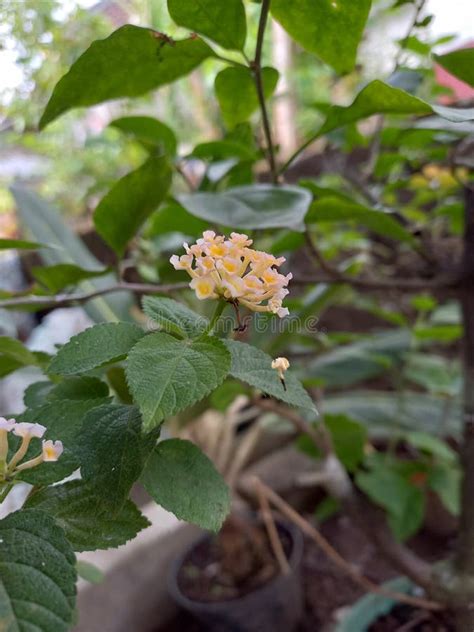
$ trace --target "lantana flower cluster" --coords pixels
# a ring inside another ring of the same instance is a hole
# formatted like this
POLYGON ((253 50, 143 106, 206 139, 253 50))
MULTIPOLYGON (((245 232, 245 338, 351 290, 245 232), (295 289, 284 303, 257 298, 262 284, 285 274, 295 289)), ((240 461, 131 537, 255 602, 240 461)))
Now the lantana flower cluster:
POLYGON ((28 461, 24 461, 32 439, 35 438, 42 439, 46 431, 46 427, 37 423, 17 422, 13 419, 6 419, 0 416, 0 482, 11 479, 18 473, 24 470, 32 468, 44 462, 54 462, 58 460, 63 451, 62 441, 42 440, 41 453, 28 461), (22 441, 16 453, 8 460, 9 434, 21 437, 22 441))
POLYGON ((285 261, 284 257, 277 258, 268 253, 252 249, 252 240, 246 235, 233 232, 228 240, 224 235, 216 235, 214 231, 208 230, 203 233, 203 237, 197 240, 196 244, 190 246, 184 242, 185 255, 174 255, 169 259, 175 270, 185 270, 191 277, 190 286, 195 292, 198 299, 223 299, 235 304, 243 305, 256 312, 270 312, 282 317, 288 315, 288 309, 282 306, 283 299, 289 293, 287 286, 292 277, 292 273, 285 275, 279 274, 278 269, 285 261))

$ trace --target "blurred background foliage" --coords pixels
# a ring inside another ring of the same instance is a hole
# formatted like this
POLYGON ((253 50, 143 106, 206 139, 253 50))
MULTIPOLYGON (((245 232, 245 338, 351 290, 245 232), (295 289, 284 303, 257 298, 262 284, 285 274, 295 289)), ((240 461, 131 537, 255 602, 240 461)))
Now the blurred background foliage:
MULTIPOLYGON (((87 111, 75 111, 60 119, 41 134, 37 134, 37 124, 54 85, 93 40, 105 37, 125 22, 151 26, 173 37, 186 33, 173 23, 162 0, 103 0, 99 2, 67 0, 23 1, 4 0, 0 7, 2 46, 0 60, 3 78, 0 82, 0 213, 4 213, 0 229, 7 235, 15 230, 12 199, 7 190, 9 182, 16 176, 33 183, 39 192, 54 200, 63 213, 77 217, 87 217, 116 178, 143 162, 144 151, 138 144, 129 142, 120 132, 107 126, 111 119, 130 112, 153 115, 177 130, 182 154, 188 153, 196 143, 222 137, 223 123, 213 95, 213 83, 220 66, 211 60, 207 61, 187 79, 163 87, 159 92, 135 100, 102 105, 87 111)), ((277 135, 283 148, 289 151, 317 127, 331 102, 347 103, 356 88, 374 77, 390 73, 398 48, 396 33, 403 32, 410 17, 410 3, 390 3, 380 0, 374 5, 357 69, 342 78, 312 55, 288 41, 276 25, 269 32, 264 51, 265 62, 284 66, 278 96, 274 100, 277 135), (392 41, 378 39, 385 28, 394 35, 392 41), (286 113, 278 114, 278 101, 286 102, 286 113)), ((414 82, 421 97, 444 90, 434 83, 429 56, 432 44, 446 44, 450 37, 430 37, 427 23, 422 35, 409 37, 399 61, 418 68, 414 82)), ((254 50, 259 4, 247 1, 248 25, 247 51, 254 50)), ((334 138, 348 148, 368 142, 353 125, 334 138)), ((400 162, 393 153, 376 166, 381 174, 400 162)), ((416 157, 416 137, 413 137, 412 155, 416 157)), ((227 52, 227 57, 237 57, 237 53, 227 52)))

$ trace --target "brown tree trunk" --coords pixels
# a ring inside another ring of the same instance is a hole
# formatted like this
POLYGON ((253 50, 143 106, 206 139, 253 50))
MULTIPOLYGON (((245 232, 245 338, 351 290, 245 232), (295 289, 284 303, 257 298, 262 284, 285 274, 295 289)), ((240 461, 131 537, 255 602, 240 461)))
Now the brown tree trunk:
POLYGON ((463 472, 461 518, 455 570, 459 575, 457 584, 463 586, 463 592, 467 595, 463 601, 471 602, 456 613, 457 629, 461 632, 473 632, 474 628, 474 470, 474 189, 466 187, 465 196, 465 226, 463 268, 464 281, 461 291, 461 301, 464 330, 463 361, 464 383, 462 464, 463 472))

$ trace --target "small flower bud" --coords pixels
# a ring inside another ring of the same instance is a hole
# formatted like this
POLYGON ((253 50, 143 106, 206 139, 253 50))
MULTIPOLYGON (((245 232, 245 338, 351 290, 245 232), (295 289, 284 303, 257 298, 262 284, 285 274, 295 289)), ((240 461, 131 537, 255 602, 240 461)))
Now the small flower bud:
POLYGON ((52 440, 45 440, 42 444, 42 456, 44 462, 53 462, 57 461, 63 452, 64 448, 62 442, 58 440, 53 442, 52 440))
POLYGON ((273 360, 271 364, 271 368, 277 370, 280 380, 285 391, 286 391, 286 385, 285 381, 284 374, 290 365, 289 360, 285 357, 279 357, 273 360))

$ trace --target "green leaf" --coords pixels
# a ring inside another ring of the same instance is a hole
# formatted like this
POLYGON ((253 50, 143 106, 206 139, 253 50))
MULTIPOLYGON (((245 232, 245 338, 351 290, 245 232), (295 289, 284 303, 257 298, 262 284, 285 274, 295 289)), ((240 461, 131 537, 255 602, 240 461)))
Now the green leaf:
POLYGON ((474 109, 458 109, 435 105, 431 105, 420 99, 400 89, 391 86, 379 80, 374 80, 364 87, 349 106, 343 106, 335 105, 331 107, 325 121, 318 131, 312 138, 312 141, 340 127, 368 117, 374 114, 412 114, 421 116, 435 113, 454 122, 461 122, 474 118, 474 109))
POLYGON ((23 368, 24 366, 22 363, 17 361, 10 357, 6 356, 0 356, 0 379, 19 369, 23 368))
POLYGON ((142 422, 140 413, 136 407, 110 404, 95 409, 85 416, 77 451, 81 466, 81 474, 84 481, 88 481, 102 500, 103 504, 113 511, 119 510, 125 502, 135 481, 140 477, 152 438, 145 438, 142 434, 142 422))
POLYGON ((363 205, 344 200, 334 197, 325 197, 312 203, 309 211, 306 217, 306 224, 321 223, 350 222, 367 228, 376 233, 399 241, 411 243, 415 241, 413 235, 406 229, 388 212, 381 210, 372 209, 363 205))
POLYGON ((233 403, 237 396, 245 392, 245 388, 242 383, 236 380, 226 379, 218 388, 214 390, 210 396, 210 406, 222 412, 226 411, 229 406, 233 403))
POLYGON ((37 408, 42 405, 55 400, 70 400, 77 401, 99 399, 104 399, 108 397, 109 393, 109 386, 97 378, 86 376, 79 377, 75 376, 67 378, 56 384, 49 381, 42 381, 31 384, 25 391, 24 399, 24 403, 27 408, 37 408))
POLYGON ((1 628, 3 632, 26 632, 30 630, 41 632, 66 632, 72 628, 76 591, 75 585, 76 581, 75 556, 61 529, 56 524, 52 517, 41 511, 25 509, 11 514, 0 521, 0 612, 1 628))
POLYGON ((24 397, 24 403, 27 408, 37 408, 46 403, 56 400, 70 400, 77 401, 108 398, 109 392, 109 386, 97 378, 86 376, 79 377, 75 376, 67 378, 56 384, 49 381, 43 381, 32 384, 26 389, 24 397))
POLYGON ((305 371, 306 378, 329 387, 339 387, 348 386, 375 377, 384 373, 393 366, 393 363, 401 359, 403 353, 409 350, 411 339, 410 332, 404 329, 379 333, 347 345, 338 346, 333 350, 318 356, 315 360, 310 362, 305 371))
POLYGON ((341 503, 335 498, 330 496, 326 496, 321 502, 319 502, 314 513, 314 516, 318 524, 319 525, 333 517, 341 512, 341 503))
POLYGON ((157 148, 171 157, 175 157, 177 150, 177 141, 176 136, 172 129, 160 121, 154 118, 146 116, 127 116, 112 121, 109 125, 116 128, 134 138, 142 143, 148 148, 155 149, 157 148))
POLYGON ((383 466, 368 472, 359 472, 356 477, 357 484, 371 500, 388 511, 389 515, 389 523, 397 538, 403 540, 417 532, 423 522, 425 506, 425 495, 423 491, 412 484, 404 477, 392 469, 383 466))
POLYGON ((112 366, 107 371, 107 379, 110 385, 120 402, 126 404, 133 404, 133 399, 129 391, 125 373, 124 367, 120 366, 112 366))
POLYGON ((202 235, 203 231, 208 229, 209 223, 195 217, 189 213, 178 203, 172 202, 162 206, 159 210, 154 213, 150 219, 149 226, 147 232, 148 236, 152 237, 161 236, 166 233, 174 233, 179 232, 188 236, 193 236, 202 235))
POLYGON ((42 267, 36 266, 32 267, 31 271, 34 277, 38 281, 53 293, 57 293, 64 288, 71 285, 75 285, 84 280, 103 276, 110 273, 110 269, 92 270, 86 270, 74 264, 58 264, 47 267, 42 267))
POLYGON ((47 364, 49 360, 49 356, 41 352, 33 352, 28 349, 18 340, 5 336, 0 336, 0 378, 5 376, 17 370, 28 366, 32 366, 40 368, 44 368, 47 364))
MULTIPOLYGON (((48 485, 64 479, 75 471, 79 466, 77 450, 82 427, 86 413, 108 402, 108 398, 99 397, 86 400, 67 400, 53 399, 36 408, 26 410, 17 420, 33 423, 39 423, 47 427, 44 439, 61 440, 65 450, 57 462, 44 463, 34 468, 21 472, 19 478, 34 485, 48 485)), ((41 451, 41 442, 33 438, 25 460, 38 456, 41 451)), ((12 446, 12 451, 17 447, 12 446)))
POLYGON ((294 186, 277 186, 261 184, 232 188, 224 192, 212 193, 200 193, 181 195, 179 199, 181 203, 189 213, 209 222, 231 227, 244 229, 273 228, 285 227, 300 231, 304 230, 303 220, 311 202, 311 194, 305 189, 294 186))
POLYGON ((212 49, 203 41, 194 37, 174 42, 168 40, 166 36, 154 30, 125 24, 105 39, 95 41, 79 58, 57 84, 40 121, 40 129, 71 108, 88 106, 123 97, 135 97, 172 82, 192 71, 205 59, 214 55, 212 49))
POLYGON ((446 462, 452 463, 456 463, 458 459, 458 456, 454 450, 444 441, 427 433, 418 431, 405 433, 404 437, 409 444, 422 451, 432 455, 446 462))
POLYGON ((403 38, 397 42, 402 45, 405 50, 410 51, 422 56, 428 56, 431 52, 432 46, 416 36, 412 35, 411 36, 403 38))
POLYGON ((463 327, 460 325, 441 325, 443 324, 435 325, 428 325, 420 324, 415 326, 413 333, 416 339, 420 341, 426 342, 430 341, 437 344, 446 343, 450 343, 460 339, 463 334, 463 327))
POLYGON ((335 188, 325 187, 319 185, 316 181, 309 179, 299 179, 299 185, 309 190, 313 194, 315 199, 322 198, 336 198, 344 202, 352 202, 352 198, 347 194, 335 188))
POLYGON ((469 85, 474 87, 474 48, 464 48, 442 55, 433 55, 434 59, 449 72, 469 85))
POLYGON ((474 108, 461 108, 449 107, 438 105, 431 105, 432 109, 435 114, 437 114, 443 118, 454 123, 461 123, 474 120, 474 108))
POLYGON ((161 327, 164 332, 177 335, 180 337, 196 338, 203 334, 209 323, 207 319, 201 316, 184 305, 172 299, 164 297, 144 297, 142 304, 145 314, 161 327))
POLYGON ((45 403, 46 398, 48 394, 51 390, 53 386, 52 382, 46 381, 41 381, 32 384, 27 387, 23 396, 23 400, 25 407, 30 408, 35 408, 40 406, 45 403))
POLYGON ((401 394, 379 391, 360 390, 356 391, 347 391, 342 394, 334 395, 328 394, 325 398, 324 406, 325 414, 345 414, 365 424, 368 428, 372 437, 392 437, 394 427, 405 429, 410 431, 415 427, 421 430, 435 434, 447 433, 459 436, 461 421, 461 411, 459 400, 453 400, 448 419, 445 419, 445 398, 437 397, 417 392, 405 391, 401 394))
POLYGON ((97 585, 101 584, 105 578, 105 574, 96 566, 84 560, 78 560, 76 563, 76 568, 78 577, 92 584, 97 585))
POLYGON ((234 377, 267 394, 292 406, 304 408, 316 412, 314 404, 306 391, 290 369, 285 374, 286 391, 281 383, 276 370, 271 368, 272 357, 255 347, 242 342, 231 340, 224 340, 225 344, 231 354, 231 365, 229 373, 234 377))
POLYGON ((410 114, 425 115, 432 114, 432 107, 425 102, 400 89, 391 86, 379 80, 374 80, 365 86, 356 97, 352 104, 348 106, 341 106, 335 105, 331 107, 324 123, 318 133, 318 137, 342 126, 376 114, 410 114))
POLYGON ((246 16, 242 0, 194 0, 190 2, 186 0, 167 0, 168 10, 173 20, 179 25, 206 36, 223 47, 229 49, 242 50, 245 44, 246 34, 246 16))
POLYGON ((214 337, 207 337, 191 342, 177 340, 168 334, 159 332, 152 334, 136 344, 129 355, 126 370, 129 387, 135 401, 139 406, 143 416, 145 430, 151 430, 167 417, 175 414, 200 400, 221 384, 228 372, 230 364, 230 356, 222 342, 214 337))
POLYGON ((416 534, 422 526, 424 520, 426 504, 426 498, 424 490, 418 488, 411 485, 407 490, 406 497, 403 498, 403 504, 399 513, 389 515, 388 522, 395 536, 398 540, 403 541, 416 534))
POLYGON ((94 223, 98 232, 104 239, 119 255, 123 255, 129 241, 136 233, 143 223, 165 198, 171 183, 171 169, 165 157, 161 156, 151 156, 142 166, 126 175, 118 181, 99 203, 94 214, 94 223))
POLYGON ((371 5, 371 0, 324 0, 316 2, 312 0, 301 0, 290 2, 286 0, 273 0, 271 4, 272 15, 290 35, 296 41, 307 50, 315 54, 341 74, 351 71, 355 64, 357 50, 369 13, 371 5))
POLYGON ((71 338, 58 352, 49 365, 48 372, 57 375, 72 375, 87 372, 108 363, 117 361, 125 358, 130 350, 145 334, 141 328, 131 323, 104 323, 90 328, 71 338))
POLYGON ((212 463, 197 446, 190 442, 178 439, 170 439, 159 443, 149 458, 141 479, 145 488, 156 502, 179 518, 213 531, 218 531, 230 510, 230 495, 228 487, 212 463))
POLYGON ((423 353, 412 353, 408 355, 404 374, 406 378, 434 393, 443 394, 452 396, 460 394, 461 388, 461 374, 459 364, 451 364, 445 357, 423 353))
POLYGON ((24 240, 8 239, 0 239, 0 250, 14 249, 25 250, 34 250, 42 248, 47 248, 47 245, 36 242, 28 241, 24 240))
POLYGON ((76 480, 41 490, 33 494, 27 501, 27 507, 42 510, 54 518, 56 522, 64 531, 67 538, 74 550, 79 552, 103 549, 115 548, 124 544, 135 537, 143 529, 149 526, 149 522, 131 501, 127 500, 119 511, 112 513, 104 504, 102 496, 96 492, 92 486, 81 481, 76 480))
MULTIPOLYGON (((365 446, 367 438, 367 429, 359 422, 355 421, 348 416, 343 414, 337 415, 324 415, 324 422, 331 435, 335 453, 339 459, 349 472, 354 472, 363 460, 365 455, 365 446)), ((296 444, 299 450, 311 457, 316 459, 320 459, 322 455, 320 451, 315 445, 313 440, 307 435, 301 435, 296 439, 296 444)))
MULTIPOLYGON (((86 269, 97 269, 102 267, 100 262, 91 254, 82 241, 68 226, 59 212, 34 193, 18 185, 10 187, 17 205, 17 211, 22 224, 39 241, 50 244, 48 248, 41 250, 39 254, 44 262, 49 265, 64 263, 72 263, 86 269)), ((112 296, 101 296, 87 303, 85 308, 89 316, 97 322, 125 320, 130 320, 131 296, 127 293, 117 293, 112 296)), ((81 291, 88 292, 109 287, 117 282, 115 275, 111 274, 100 278, 83 281, 80 285, 81 291)))
POLYGON ((428 482, 429 487, 437 493, 446 509, 455 516, 460 515, 461 505, 461 489, 462 473, 459 467, 444 463, 439 463, 434 466, 429 473, 428 482))
POLYGON ((324 415, 324 422, 331 434, 333 441, 336 454, 346 468, 351 472, 355 471, 364 458, 364 451, 367 438, 367 431, 364 426, 345 415, 324 415))
POLYGON ((214 141, 198 144, 192 151, 191 156, 204 160, 208 160, 212 161, 223 160, 230 158, 238 158, 242 160, 255 161, 258 157, 258 155, 253 147, 233 140, 224 139, 220 141, 214 141))
MULTIPOLYGON (((215 81, 215 90, 225 124, 231 128, 240 123, 246 122, 259 106, 258 96, 253 75, 250 69, 235 67, 228 67, 217 74, 215 81)), ((263 67, 262 72, 262 78, 264 94, 266 99, 270 98, 275 90, 279 76, 278 71, 271 67, 263 67)))
POLYGON ((107 398, 109 394, 109 390, 108 385, 97 378, 86 376, 73 376, 63 380, 51 388, 46 395, 47 400, 51 401, 60 399, 63 400, 73 400, 78 401, 102 398, 107 398))
MULTIPOLYGON (((374 593, 366 595, 357 601, 349 610, 342 621, 334 628, 334 632, 366 632, 370 629, 371 625, 384 615, 388 614, 393 608, 397 602, 390 598, 374 593)), ((411 581, 404 577, 399 577, 384 583, 380 586, 388 592, 395 592, 407 594, 412 593, 414 587, 411 581)))

